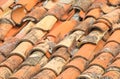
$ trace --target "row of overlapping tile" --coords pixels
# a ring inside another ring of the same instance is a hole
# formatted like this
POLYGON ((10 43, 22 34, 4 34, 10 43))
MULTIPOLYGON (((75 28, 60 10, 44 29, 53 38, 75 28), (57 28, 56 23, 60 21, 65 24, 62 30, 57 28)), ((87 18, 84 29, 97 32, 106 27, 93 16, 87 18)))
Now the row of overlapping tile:
POLYGON ((78 79, 120 79, 120 40, 120 4, 120 0, 0 0, 0 79, 78 79))

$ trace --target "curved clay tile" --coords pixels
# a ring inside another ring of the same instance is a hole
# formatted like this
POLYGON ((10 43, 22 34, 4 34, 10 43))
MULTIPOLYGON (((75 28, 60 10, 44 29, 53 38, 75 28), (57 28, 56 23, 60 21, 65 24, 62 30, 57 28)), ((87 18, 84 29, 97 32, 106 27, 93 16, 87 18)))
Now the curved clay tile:
POLYGON ((21 6, 25 7, 26 10, 29 11, 40 1, 38 0, 19 0, 17 1, 15 6, 19 5, 23 5, 21 6))
POLYGON ((6 60, 0 64, 1 67, 5 67, 4 66, 9 68, 12 72, 20 65, 23 60, 20 56, 14 55, 10 57, 6 60))
POLYGON ((4 40, 4 39, 8 32, 12 29, 13 25, 8 21, 6 20, 2 20, 1 18, 0 23, 0 33, 1 31, 0 36, 0 40, 4 40))
POLYGON ((40 20, 47 11, 44 7, 38 7, 36 6, 33 10, 24 17, 22 21, 24 22, 27 21, 32 21, 36 22, 40 21, 40 20))
POLYGON ((11 18, 15 23, 20 25, 22 20, 25 16, 27 13, 26 9, 22 6, 18 5, 15 7, 14 6, 14 10, 13 8, 11 15, 11 18))
POLYGON ((54 79, 76 79, 76 78, 80 73, 80 71, 74 67, 70 67, 65 70, 63 71, 65 72, 61 73, 57 78, 54 79))
POLYGON ((8 79, 11 74, 12 76, 12 73, 10 69, 6 67, 0 67, 0 71, 3 71, 1 72, 0 73, 0 78, 3 79, 8 79))
POLYGON ((7 9, 7 7, 8 9, 10 5, 14 3, 14 0, 0 0, 0 7, 3 11, 7 9))
MULTIPOLYGON (((37 55, 40 55, 38 53, 40 53, 40 52, 38 52, 37 51, 32 54, 31 56, 29 57, 29 59, 26 60, 29 61, 29 64, 25 64, 22 67, 20 67, 20 69, 16 72, 9 79, 13 79, 13 78, 24 78, 24 79, 29 79, 31 78, 39 72, 42 66, 44 66, 44 64, 46 64, 48 59, 44 56, 44 57, 42 57, 42 59, 41 58, 39 59, 38 56, 36 56, 36 52, 37 52, 37 55), (33 65, 31 63, 37 63, 33 65), (40 60, 40 61, 36 61, 36 60, 40 60), (33 58, 33 59, 30 59, 30 58, 33 58), (34 60, 34 58, 36 59, 34 60), (36 57, 36 58, 35 57, 36 57)), ((26 62, 26 61, 25 61, 26 62)))
POLYGON ((108 1, 111 5, 116 6, 120 4, 120 0, 108 0, 108 1))

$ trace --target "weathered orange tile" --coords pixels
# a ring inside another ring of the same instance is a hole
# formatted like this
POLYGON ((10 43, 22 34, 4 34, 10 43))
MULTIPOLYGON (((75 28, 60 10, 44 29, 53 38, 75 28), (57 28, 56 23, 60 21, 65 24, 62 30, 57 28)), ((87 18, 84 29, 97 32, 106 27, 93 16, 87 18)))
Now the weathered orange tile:
POLYGON ((0 54, 0 63, 4 61, 6 59, 4 55, 0 54))
POLYGON ((66 21, 71 19, 74 15, 75 14, 75 10, 73 10, 66 12, 61 18, 60 20, 62 21, 66 21))
POLYGON ((42 30, 37 29, 33 29, 20 41, 28 41, 30 43, 34 45, 40 40, 41 40, 41 38, 47 33, 42 31, 42 30))
POLYGON ((11 76, 10 77, 9 79, 29 79, 37 73, 35 72, 39 72, 40 70, 40 66, 38 65, 34 66, 36 67, 29 66, 25 66, 21 68, 21 69, 16 72, 11 76))
POLYGON ((29 42, 22 42, 19 44, 18 45, 10 54, 11 55, 15 55, 16 54, 20 56, 24 59, 28 56, 29 52, 28 53, 28 49, 32 47, 32 44, 29 42), (23 48, 24 48, 24 49, 23 50, 23 48))
POLYGON ((68 48, 62 47, 58 49, 56 50, 58 51, 56 51, 52 54, 51 59, 55 57, 60 57, 66 60, 66 61, 70 58, 70 54, 67 49, 68 48))
POLYGON ((53 16, 57 17, 57 19, 60 19, 70 8, 71 6, 72 5, 59 3, 57 4, 52 8, 49 10, 48 9, 47 15, 55 15, 53 16))
POLYGON ((0 78, 4 79, 8 79, 11 74, 12 76, 12 72, 6 67, 0 67, 0 72, 1 70, 0 74, 0 78))
POLYGON ((78 57, 74 58, 65 66, 66 68, 73 67, 77 68, 78 70, 82 72, 85 68, 87 64, 87 61, 81 57, 78 57))
POLYGON ((112 30, 112 25, 118 22, 119 20, 119 16, 120 10, 118 9, 117 9, 113 10, 113 11, 109 13, 104 15, 101 17, 99 18, 102 19, 106 20, 111 24, 111 28, 112 30), (113 17, 114 17, 114 18, 113 19, 113 17))
POLYGON ((5 9, 9 8, 9 7, 13 2, 14 4, 14 0, 0 0, 0 8, 3 10, 7 10, 5 9))
POLYGON ((47 69, 48 70, 45 70, 33 77, 32 79, 55 79, 56 78, 56 74, 52 71, 47 69))
MULTIPOLYGON (((66 63, 66 62, 63 58, 59 57, 55 57, 49 61, 42 69, 43 71, 48 70, 49 70, 49 69, 57 75, 59 75, 62 70, 62 68, 66 63)), ((39 72, 42 73, 44 72, 39 72)))
POLYGON ((118 63, 120 63, 120 59, 116 59, 109 67, 115 67, 119 69, 120 68, 120 64, 118 63))
POLYGON ((46 64, 48 60, 47 57, 43 56, 43 53, 42 53, 38 51, 34 51, 36 52, 32 52, 34 53, 28 57, 28 59, 23 62, 20 67, 18 71, 13 74, 10 78, 11 79, 15 78, 19 79, 23 78, 24 79, 29 79, 35 75, 40 71, 41 67, 42 67, 46 64))
POLYGON ((105 52, 101 54, 94 59, 90 64, 91 65, 97 65, 103 68, 107 68, 108 65, 113 58, 114 57, 110 54, 105 52))
POLYGON ((91 30, 93 29, 97 29, 103 32, 108 31, 109 30, 109 26, 103 23, 99 23, 101 22, 93 24, 91 30))
POLYGON ((0 33, 1 31, 0 36, 0 40, 4 40, 4 39, 7 34, 12 28, 14 26, 10 25, 12 24, 6 23, 2 22, 4 23, 0 23, 0 33))
POLYGON ((91 60, 93 57, 93 53, 96 47, 96 45, 92 44, 86 44, 82 46, 79 50, 74 56, 75 57, 79 57, 79 56, 84 58, 88 60, 91 60))
POLYGON ((86 12, 90 6, 95 0, 83 0, 85 1, 81 0, 78 0, 74 2, 74 7, 80 10, 84 10, 82 11, 86 12), (84 6, 84 4, 85 4, 85 5, 84 6))
POLYGON ((118 0, 108 0, 108 2, 112 5, 119 5, 120 3, 120 1, 118 0))
POLYGON ((22 0, 18 0, 16 3, 16 4, 24 6, 27 10, 28 11, 30 11, 38 2, 38 0, 28 0, 26 1, 22 0))
POLYGON ((91 17, 92 18, 88 18, 81 22, 78 26, 73 29, 73 31, 77 30, 81 30, 85 32, 88 32, 88 30, 95 21, 95 19, 91 17))
POLYGON ((10 38, 9 40, 5 41, 2 45, 1 47, 0 45, 0 51, 5 57, 9 56, 10 52, 14 49, 19 42, 20 40, 16 38, 10 38))
MULTIPOLYGON (((25 16, 27 13, 26 9, 22 6, 18 6, 20 5, 17 6, 13 8, 15 9, 13 9, 11 14, 11 18, 15 23, 20 25, 22 21, 22 20, 25 16)), ((24 2, 24 1, 23 0, 23 2, 24 2)))
POLYGON ((61 73, 56 79, 76 79, 77 77, 80 73, 81 72, 77 69, 73 67, 70 67, 68 68, 61 73))
POLYGON ((100 8, 101 5, 102 7, 102 5, 107 3, 107 1, 105 0, 95 0, 92 4, 89 9, 100 8))
POLYGON ((109 71, 105 73, 100 79, 119 79, 120 77, 120 72, 116 71, 109 71))
POLYGON ((78 75, 78 79, 97 79, 101 77, 104 72, 104 71, 101 67, 97 66, 92 66, 90 67, 86 70, 79 76, 78 75))
POLYGON ((106 14, 118 8, 119 7, 110 6, 106 4, 102 4, 104 5, 100 6, 103 12, 106 14))
POLYGON ((86 17, 94 17, 96 19, 100 17, 101 16, 101 12, 100 8, 96 8, 91 10, 86 14, 86 17))
MULTIPOLYGON (((21 64, 23 60, 20 56, 14 55, 12 56, 7 59, 2 63, 0 65, 2 67, 8 67, 12 72, 21 64)), ((1 70, 1 72, 2 72, 2 71, 1 70)))
POLYGON ((53 0, 51 2, 51 0, 47 2, 44 6, 47 10, 51 9, 53 7, 57 4, 58 0, 57 1, 53 1, 53 0))
POLYGON ((114 56, 114 58, 117 54, 118 55, 120 48, 119 44, 115 42, 108 42, 100 52, 107 52, 114 56))
POLYGON ((109 38, 107 42, 113 41, 116 42, 120 43, 120 34, 119 36, 120 30, 116 30, 109 38))
POLYGON ((106 42, 102 40, 100 40, 98 44, 97 45, 97 46, 94 51, 96 53, 93 55, 97 55, 103 48, 106 42))
POLYGON ((39 22, 33 27, 39 29, 40 29, 44 31, 50 31, 54 25, 57 21, 57 18, 55 16, 51 15, 48 15, 46 16, 39 22), (44 27, 43 28, 43 26, 44 26, 44 27))
POLYGON ((113 25, 113 29, 111 31, 111 35, 114 31, 119 30, 120 24, 120 23, 116 23, 113 25))
MULTIPOLYGON (((19 27, 17 27, 17 26, 12 28, 7 34, 5 37, 5 39, 9 39, 8 38, 16 36, 17 38, 17 35, 15 35, 20 33, 17 33, 21 31, 21 29, 22 29, 26 26, 27 22, 23 24, 19 27)), ((23 34, 23 36, 24 36, 24 35, 23 34)), ((20 37, 19 36, 19 38, 20 38, 20 37)))
POLYGON ((24 17, 22 21, 24 22, 27 21, 31 21, 38 22, 43 16, 47 11, 44 7, 40 7, 36 6, 33 10, 24 17))
POLYGON ((59 41, 60 40, 65 37, 65 35, 69 33, 77 24, 78 23, 74 20, 69 20, 71 21, 66 21, 57 26, 56 27, 56 28, 50 31, 47 36, 48 40, 49 39, 51 35, 52 36, 54 37, 56 41, 55 42, 59 41), (69 27, 68 28, 68 26, 69 26, 69 27))
MULTIPOLYGON (((31 27, 34 27, 35 23, 31 22, 27 23, 26 21, 26 25, 25 23, 20 30, 19 30, 17 34, 16 33, 14 37, 20 39, 21 39, 25 36, 26 36, 28 32, 31 32, 29 31, 33 28, 31 27)), ((10 33, 11 33, 11 32, 10 31, 10 33)))

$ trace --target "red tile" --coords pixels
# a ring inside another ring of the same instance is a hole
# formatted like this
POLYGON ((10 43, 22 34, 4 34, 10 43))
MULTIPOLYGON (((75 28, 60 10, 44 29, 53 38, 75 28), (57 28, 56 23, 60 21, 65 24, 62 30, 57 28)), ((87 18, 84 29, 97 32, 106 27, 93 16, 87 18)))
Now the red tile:
POLYGON ((91 5, 89 9, 100 8, 101 5, 102 7, 102 5, 107 3, 107 1, 105 0, 95 0, 92 5, 91 5))
POLYGON ((104 32, 109 30, 109 26, 103 23, 96 23, 91 26, 94 26, 90 29, 92 30, 93 29, 97 29, 103 32, 104 32))
POLYGON ((77 69, 73 67, 70 67, 68 68, 61 73, 56 79, 76 79, 78 75, 79 76, 80 75, 80 71, 77 69))
POLYGON ((88 60, 91 60, 92 59, 94 55, 93 54, 96 47, 96 45, 90 44, 86 44, 82 46, 79 50, 74 56, 75 57, 79 57, 79 56, 84 58, 88 60))
POLYGON ((0 63, 4 61, 6 59, 5 56, 4 57, 1 53, 0 56, 0 63))
POLYGON ((35 29, 39 29, 45 31, 46 32, 50 31, 57 21, 57 18, 55 16, 51 15, 48 15, 46 16, 39 22, 34 26, 35 29), (44 27, 43 28, 43 26, 44 26, 44 27))
MULTIPOLYGON (((63 58, 59 57, 55 57, 49 61, 42 69, 43 71, 48 70, 49 70, 49 69, 57 75, 59 75, 62 70, 62 68, 66 63, 66 62, 63 58)), ((42 73, 44 72, 39 72, 42 73)))
POLYGON ((19 4, 23 6, 28 10, 26 11, 30 11, 38 2, 38 0, 29 0, 25 1, 23 0, 19 0, 15 3, 18 4, 19 6, 19 4))
POLYGON ((120 37, 119 33, 120 35, 120 30, 116 30, 109 38, 107 41, 108 42, 112 41, 120 43, 120 37))
POLYGON ((52 36, 55 37, 56 41, 54 42, 56 42, 64 38, 66 34, 68 34, 77 24, 78 23, 74 20, 69 20, 71 21, 66 21, 57 26, 56 27, 55 29, 51 30, 47 36, 48 39, 51 35, 52 36), (69 27, 68 28, 68 26, 69 26, 69 27))
POLYGON ((120 24, 120 23, 117 23, 113 25, 113 28, 111 33, 112 33, 117 30, 119 30, 120 24))
POLYGON ((99 79, 102 75, 104 72, 104 71, 101 67, 97 66, 92 66, 90 67, 81 74, 78 78, 79 79, 99 79))
POLYGON ((24 28, 19 29, 21 30, 17 32, 19 33, 15 34, 15 38, 21 39, 27 35, 29 33, 27 32, 31 32, 30 31, 35 25, 35 23, 31 22, 27 23, 26 21, 26 24, 22 26, 24 28))
POLYGON ((10 52, 14 49, 15 49, 16 46, 20 40, 16 38, 10 38, 10 39, 5 41, 2 45, 1 47, 0 45, 0 51, 5 57, 9 56, 10 52))
MULTIPOLYGON (((5 37, 5 39, 9 39, 8 38, 16 36, 17 33, 18 35, 22 28, 23 29, 26 25, 28 23, 25 23, 23 24, 19 27, 17 27, 17 26, 12 28, 7 34, 5 37)), ((19 38, 20 38, 20 37, 19 36, 19 38)))
POLYGON ((107 52, 114 56, 114 57, 119 53, 120 47, 118 43, 114 42, 108 42, 100 52, 107 52))
POLYGON ((7 34, 12 28, 13 26, 11 24, 7 23, 0 23, 0 33, 1 31, 0 36, 0 40, 4 40, 4 39, 7 34))
POLYGON ((53 1, 48 1, 47 4, 44 5, 44 7, 48 10, 52 8, 56 5, 59 0, 54 1, 52 0, 53 1))
POLYGON ((105 45, 106 42, 102 40, 100 40, 98 44, 97 45, 97 46, 94 51, 96 53, 93 55, 96 55, 102 50, 104 45, 105 45))
POLYGON ((95 8, 91 10, 86 14, 86 17, 92 17, 96 19, 100 17, 102 14, 100 8, 95 8))
POLYGON ((34 67, 32 66, 25 66, 21 68, 21 69, 16 72, 11 76, 10 77, 9 79, 29 79, 36 74, 38 73, 35 73, 40 71, 40 65, 39 64, 34 67))
POLYGON ((115 67, 119 69, 120 69, 120 65, 119 62, 120 64, 120 59, 116 59, 109 67, 113 67, 114 68, 115 67))
POLYGON ((21 41, 27 41, 32 44, 35 45, 40 39, 41 41, 41 38, 47 33, 42 31, 43 30, 36 29, 34 29, 30 31, 21 41))
MULTIPOLYGON (((27 13, 26 9, 25 8, 21 6, 19 8, 19 5, 17 6, 13 9, 11 14, 11 18, 15 23, 20 25, 22 21, 22 20, 25 16, 27 13)), ((24 2, 24 1, 23 0, 23 2, 24 2)))
POLYGON ((36 51, 35 52, 34 51, 32 55, 28 57, 28 59, 23 62, 19 68, 18 71, 17 71, 8 79, 15 79, 13 78, 22 79, 30 79, 31 78, 39 72, 41 68, 42 67, 46 64, 48 60, 47 57, 43 56, 44 55, 41 56, 42 53, 43 55, 43 53, 36 51))
POLYGON ((60 3, 58 4, 57 4, 52 8, 49 10, 48 9, 47 15, 54 15, 56 17, 58 18, 56 19, 60 19, 70 8, 72 6, 68 4, 64 4, 60 3))
POLYGON ((16 55, 14 55, 12 56, 7 59, 2 63, 0 65, 1 67, 5 67, 4 66, 9 68, 12 72, 23 62, 23 59, 20 57, 16 55))
POLYGON ((24 17, 22 21, 24 22, 27 21, 31 21, 38 22, 43 16, 47 11, 44 7, 40 7, 36 6, 33 10, 24 17))
POLYGON ((7 10, 5 9, 9 8, 9 7, 13 2, 14 4, 14 0, 3 0, 5 1, 1 0, 0 1, 0 8, 3 10, 7 10))
POLYGON ((82 11, 86 12, 90 6, 94 1, 95 0, 78 0, 74 2, 74 7, 80 10, 84 10, 82 11))
POLYGON ((88 30, 95 21, 95 19, 91 17, 92 18, 88 18, 81 22, 80 23, 78 26, 73 29, 73 31, 77 30, 81 30, 87 32, 88 32, 88 30))
POLYGON ((26 57, 27 57, 29 53, 29 52, 27 51, 31 49, 28 49, 32 47, 32 44, 28 42, 22 42, 9 54, 11 55, 15 55, 16 54, 20 56, 24 59, 26 59, 26 57), (24 49, 23 50, 23 48, 24 48, 24 49))
POLYGON ((59 47, 61 48, 57 49, 57 51, 56 51, 52 54, 51 59, 55 57, 60 57, 66 60, 66 61, 70 58, 70 54, 67 49, 68 48, 63 47, 59 47))
POLYGON ((120 77, 120 72, 116 71, 110 71, 106 73, 99 79, 109 79, 107 78, 112 79, 119 79, 120 77))
POLYGON ((0 67, 0 72, 1 70, 0 74, 0 78, 4 79, 8 79, 11 74, 12 76, 12 72, 6 67, 0 67))
POLYGON ((118 8, 117 7, 106 5, 109 3, 105 4, 102 4, 104 5, 100 6, 102 10, 105 14, 109 13, 114 10, 118 8))
POLYGON ((48 70, 45 70, 33 77, 32 79, 55 79, 56 77, 55 73, 53 71, 46 69, 48 70))
POLYGON ((120 1, 118 0, 108 0, 108 2, 112 5, 119 5, 120 3, 120 1))
POLYGON ((101 54, 94 59, 90 64, 91 65, 97 65, 105 69, 105 67, 106 69, 109 63, 110 63, 113 58, 114 57, 110 54, 105 52, 101 54))
POLYGON ((105 15, 104 15, 101 17, 99 18, 107 20, 111 25, 111 29, 113 24, 118 22, 119 20, 119 16, 120 10, 119 9, 115 9, 115 10, 105 15), (113 17, 114 17, 114 18, 113 19, 113 17))
POLYGON ((78 70, 82 72, 86 67, 87 63, 87 61, 81 57, 77 57, 73 59, 65 66, 66 68, 73 67, 77 68, 78 70))

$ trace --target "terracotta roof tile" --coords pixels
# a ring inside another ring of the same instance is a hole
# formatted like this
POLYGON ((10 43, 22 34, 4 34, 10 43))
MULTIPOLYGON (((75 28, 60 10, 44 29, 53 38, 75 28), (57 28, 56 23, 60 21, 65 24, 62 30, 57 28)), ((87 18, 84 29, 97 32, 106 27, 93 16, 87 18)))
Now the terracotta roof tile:
POLYGON ((120 56, 119 52, 120 48, 120 40, 119 42, 120 36, 119 34, 120 30, 120 11, 119 7, 120 1, 118 0, 26 0, 28 1, 20 0, 0 0, 0 79, 99 79, 120 79, 120 56))

